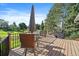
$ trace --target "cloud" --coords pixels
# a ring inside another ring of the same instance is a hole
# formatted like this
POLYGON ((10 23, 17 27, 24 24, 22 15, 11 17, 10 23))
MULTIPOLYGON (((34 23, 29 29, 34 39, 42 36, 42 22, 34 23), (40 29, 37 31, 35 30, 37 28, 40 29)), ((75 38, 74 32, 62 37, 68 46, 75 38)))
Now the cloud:
MULTIPOLYGON (((22 12, 23 11, 18 11, 14 9, 7 8, 7 10, 5 11, 0 11, 0 13, 3 12, 1 13, 6 13, 1 15, 0 14, 0 18, 5 20, 9 22, 9 24, 12 24, 14 21, 18 26, 18 24, 23 22, 27 24, 25 25, 29 25, 30 15, 30 13, 22 12)), ((35 14, 35 22, 39 24, 41 24, 42 20, 43 20, 47 17, 46 16, 45 14, 35 14)))

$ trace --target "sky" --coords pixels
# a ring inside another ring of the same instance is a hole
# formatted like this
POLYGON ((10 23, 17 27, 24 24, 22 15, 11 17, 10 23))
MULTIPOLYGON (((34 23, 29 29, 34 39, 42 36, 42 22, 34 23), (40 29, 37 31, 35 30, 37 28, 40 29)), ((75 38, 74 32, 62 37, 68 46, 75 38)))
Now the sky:
POLYGON ((45 20, 49 11, 51 8, 51 6, 52 8, 54 4, 48 3, 0 3, 0 19, 4 19, 4 20, 8 21, 9 24, 12 24, 14 21, 18 26, 18 24, 23 22, 27 25, 29 25, 30 16, 31 12, 31 8, 33 4, 34 5, 35 11, 35 23, 37 24, 41 24, 41 22, 45 20))

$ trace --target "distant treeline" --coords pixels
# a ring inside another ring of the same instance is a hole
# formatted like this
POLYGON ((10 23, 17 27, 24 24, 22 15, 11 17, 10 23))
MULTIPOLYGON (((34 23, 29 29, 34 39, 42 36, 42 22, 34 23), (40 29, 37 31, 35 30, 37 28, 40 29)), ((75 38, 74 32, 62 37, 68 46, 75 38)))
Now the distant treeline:
MULTIPOLYGON (((9 25, 8 23, 9 22, 2 19, 0 19, 0 30, 7 31, 25 31, 29 29, 29 26, 28 26, 24 23, 23 22, 18 24, 17 26, 16 24, 17 23, 13 22, 14 23, 9 25)), ((43 23, 43 21, 41 25, 39 24, 34 25, 36 26, 36 30, 40 30, 43 29, 43 25, 42 27, 43 23)))

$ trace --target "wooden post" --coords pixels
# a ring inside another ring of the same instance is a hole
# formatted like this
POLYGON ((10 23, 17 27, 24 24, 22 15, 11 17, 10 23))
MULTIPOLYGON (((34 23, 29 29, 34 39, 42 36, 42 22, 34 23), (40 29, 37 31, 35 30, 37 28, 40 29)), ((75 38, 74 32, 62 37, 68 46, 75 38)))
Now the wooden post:
POLYGON ((25 57, 27 53, 27 48, 25 48, 25 57))
POLYGON ((36 48, 33 48, 34 56, 36 56, 35 49, 36 48))
POLYGON ((0 45, 0 57, 2 52, 1 51, 1 42, 0 45))
POLYGON ((9 40, 9 51, 11 48, 11 39, 10 38, 11 34, 9 33, 8 32, 9 40))

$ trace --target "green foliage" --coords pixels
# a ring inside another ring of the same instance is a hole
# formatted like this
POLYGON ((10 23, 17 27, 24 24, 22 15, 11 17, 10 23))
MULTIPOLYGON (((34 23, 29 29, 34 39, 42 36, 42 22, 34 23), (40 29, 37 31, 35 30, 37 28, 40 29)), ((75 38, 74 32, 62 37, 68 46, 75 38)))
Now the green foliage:
POLYGON ((64 15, 64 14, 62 10, 64 9, 64 4, 55 4, 54 7, 51 8, 48 15, 46 20, 45 21, 46 30, 47 28, 48 32, 52 32, 59 31, 60 28, 59 25, 61 22, 62 15, 64 15))
POLYGON ((74 22, 74 20, 76 17, 79 11, 78 7, 79 9, 79 4, 70 4, 67 10, 68 13, 66 14, 68 14, 65 19, 65 24, 64 25, 65 29, 64 27, 65 35, 65 36, 69 36, 69 38, 74 38, 78 37, 77 31, 78 32, 79 31, 79 27, 75 27, 77 26, 74 22))
POLYGON ((79 12, 79 3, 72 3, 70 4, 69 2, 68 4, 60 4, 58 3, 58 4, 54 4, 54 7, 51 8, 47 16, 47 19, 45 20, 45 29, 46 29, 46 31, 48 31, 48 32, 53 32, 54 33, 54 32, 62 32, 62 31, 65 33, 65 37, 69 37, 69 38, 75 38, 79 36, 79 34, 78 34, 79 33, 79 25, 74 23, 74 20, 79 12), (77 32, 78 32, 78 33, 77 32))
POLYGON ((40 30, 40 24, 36 24, 36 30, 40 30))
POLYGON ((42 32, 44 29, 44 24, 42 20, 41 27, 42 32))
POLYGON ((17 27, 18 28, 15 22, 9 26, 9 31, 17 31, 17 27))
POLYGON ((0 29, 1 29, 5 31, 7 31, 9 27, 8 22, 2 19, 0 19, 0 29))
POLYGON ((20 23, 19 26, 20 30, 24 30, 23 31, 27 29, 27 27, 25 23, 20 23))
POLYGON ((9 25, 8 22, 2 19, 0 19, 0 30, 7 31, 15 31, 13 32, 18 31, 23 31, 27 29, 27 25, 24 23, 20 23, 18 27, 14 21, 14 23, 9 25))

